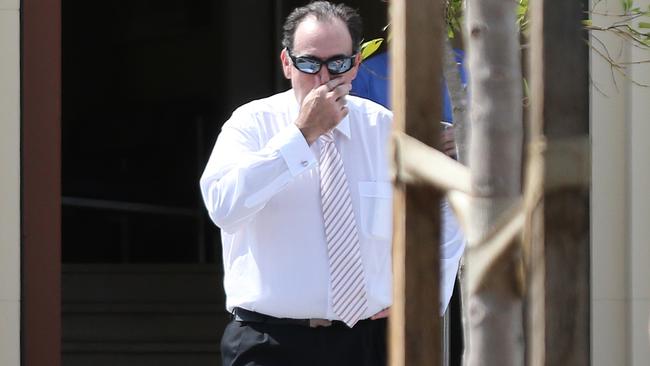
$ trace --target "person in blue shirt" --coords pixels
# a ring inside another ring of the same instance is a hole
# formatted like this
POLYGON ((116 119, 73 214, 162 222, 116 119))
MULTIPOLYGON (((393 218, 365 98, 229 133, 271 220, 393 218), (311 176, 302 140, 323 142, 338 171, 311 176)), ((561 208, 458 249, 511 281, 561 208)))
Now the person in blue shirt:
MULTIPOLYGON (((389 67, 389 61, 388 52, 382 52, 371 56, 362 62, 356 77, 352 82, 352 87, 351 94, 366 98, 374 101, 390 109, 389 77, 388 73, 389 67)), ((451 99, 446 84, 443 79, 442 86, 443 105, 441 121, 453 122, 451 99)), ((464 56, 463 50, 454 49, 456 61, 461 67, 459 68, 461 80, 466 85, 466 76, 462 64, 464 56)))
MULTIPOLYGON (((388 52, 383 51, 370 56, 361 63, 356 77, 352 82, 352 87, 351 94, 369 99, 390 109, 389 77, 388 73, 389 67, 389 59, 388 52)), ((453 123, 452 106, 449 91, 443 78, 442 85, 442 92, 443 100, 441 121, 453 123)), ((453 140, 453 128, 444 128, 442 134, 442 149, 449 157, 456 158, 456 153, 455 144, 453 140)), ((464 56, 463 51, 455 49, 455 54, 456 62, 460 65, 459 70, 462 83, 466 85, 466 77, 462 63, 464 56)))
MULTIPOLYGON (((389 74, 389 60, 388 53, 384 51, 372 55, 361 63, 356 77, 352 82, 351 94, 369 99, 390 109, 389 74)), ((455 255, 444 257, 441 261, 441 286, 448 288, 441 292, 441 311, 446 311, 450 301, 461 254, 462 249, 455 255)), ((452 331, 450 364, 460 364, 460 357, 462 346, 457 345, 462 343, 460 319, 457 314, 452 314, 452 331)), ((441 92, 443 99, 441 120, 447 122, 453 122, 451 99, 446 83, 443 78, 441 92)), ((442 138, 443 151, 449 156, 455 158, 456 152, 453 137, 453 128, 443 129, 442 138)), ((444 216, 443 225, 446 225, 445 235, 449 235, 447 231, 458 235, 462 235, 461 231, 457 229, 456 219, 450 214, 447 203, 443 201, 443 210, 444 216)), ((464 54, 462 50, 454 49, 456 62, 459 66, 461 82, 466 85, 467 81, 463 64, 464 54)), ((455 300, 456 308, 460 306, 455 300)))

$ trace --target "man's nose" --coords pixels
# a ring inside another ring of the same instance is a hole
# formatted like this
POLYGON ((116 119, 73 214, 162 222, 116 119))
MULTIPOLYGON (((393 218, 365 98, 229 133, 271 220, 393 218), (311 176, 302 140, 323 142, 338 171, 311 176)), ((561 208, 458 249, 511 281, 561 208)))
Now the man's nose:
POLYGON ((330 74, 326 66, 322 64, 321 68, 317 74, 319 79, 320 85, 322 85, 326 83, 331 79, 330 74))

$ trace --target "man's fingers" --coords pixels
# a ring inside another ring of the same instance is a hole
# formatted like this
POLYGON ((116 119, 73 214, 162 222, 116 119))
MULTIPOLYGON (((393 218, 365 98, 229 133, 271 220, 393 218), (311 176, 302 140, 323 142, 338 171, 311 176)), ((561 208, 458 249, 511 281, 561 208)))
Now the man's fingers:
POLYGON ((387 308, 379 312, 371 317, 371 320, 374 320, 388 317, 390 314, 390 308, 387 308))
POLYGON ((339 86, 345 83, 345 79, 343 78, 335 78, 330 80, 325 84, 328 88, 328 91, 332 91, 335 89, 339 86))
POLYGON ((338 78, 330 80, 326 83, 321 85, 313 90, 311 91, 318 95, 332 97, 337 100, 342 96, 347 95, 351 89, 351 83, 346 83, 343 78, 338 78))
POLYGON ((345 96, 349 95, 349 93, 351 89, 351 84, 349 83, 345 83, 338 86, 331 91, 332 95, 335 99, 336 101, 340 101, 342 98, 344 102, 344 100, 345 96))
MULTIPOLYGON (((334 87, 333 87, 331 91, 335 93, 339 93, 342 92, 346 94, 351 90, 351 84, 352 83, 348 82, 341 81, 341 82, 334 87)), ((339 80, 343 80, 341 77, 340 79, 336 79, 339 80)))
POLYGON ((331 89, 328 83, 325 83, 314 89, 311 91, 317 93, 317 95, 323 96, 330 92, 331 90, 331 89))

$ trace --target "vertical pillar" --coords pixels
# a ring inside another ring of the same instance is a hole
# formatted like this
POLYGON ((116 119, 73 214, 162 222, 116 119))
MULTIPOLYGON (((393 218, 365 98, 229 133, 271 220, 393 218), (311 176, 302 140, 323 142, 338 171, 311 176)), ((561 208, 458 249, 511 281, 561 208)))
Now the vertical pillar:
POLYGON ((540 163, 530 168, 528 172, 537 172, 543 181, 540 200, 535 202, 534 193, 528 196, 528 203, 536 203, 532 213, 531 271, 532 277, 530 306, 529 365, 561 365, 574 366, 590 364, 589 331, 590 308, 589 225, 590 219, 589 190, 590 168, 587 48, 582 30, 583 4, 578 0, 543 0, 531 4, 531 137, 532 143, 531 158, 540 163))
MULTIPOLYGON (((440 320, 438 314, 440 212, 439 205, 441 193, 430 186, 408 186, 403 182, 395 181, 394 197, 393 272, 394 277, 393 304, 389 325, 389 358, 391 366, 439 365, 441 361, 440 352, 440 320)), ((438 146, 440 103, 441 45, 443 20, 442 11, 442 2, 419 0, 406 0, 390 2, 390 22, 392 29, 392 41, 390 47, 391 62, 392 102, 394 114, 394 130, 403 132, 433 147, 438 146)))
POLYGON ((61 156, 60 149, 61 113, 61 0, 23 0, 22 5, 22 51, 21 68, 22 72, 21 87, 22 109, 21 169, 22 177, 21 213, 22 255, 22 321, 21 325, 22 341, 22 364, 26 366, 60 366, 61 322, 60 280, 61 268, 61 203, 61 156))

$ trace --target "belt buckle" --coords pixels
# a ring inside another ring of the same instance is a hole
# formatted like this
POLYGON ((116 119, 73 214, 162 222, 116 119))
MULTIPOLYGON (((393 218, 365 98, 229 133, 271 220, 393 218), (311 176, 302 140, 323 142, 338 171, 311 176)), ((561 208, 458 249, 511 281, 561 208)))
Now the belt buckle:
POLYGON ((328 327, 332 325, 332 323, 330 320, 324 319, 309 319, 309 326, 310 328, 323 327, 328 327))

